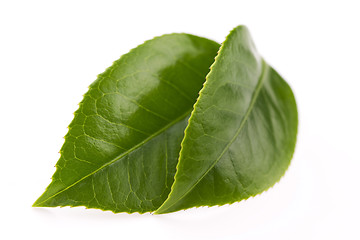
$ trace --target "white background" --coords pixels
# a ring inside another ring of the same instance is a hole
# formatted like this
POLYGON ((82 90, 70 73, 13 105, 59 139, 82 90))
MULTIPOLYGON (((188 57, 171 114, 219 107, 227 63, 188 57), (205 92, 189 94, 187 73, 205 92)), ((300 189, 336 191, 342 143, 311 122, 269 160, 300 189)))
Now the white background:
POLYGON ((356 239, 360 239, 359 155, 360 117, 360 8, 359 1, 195 1, 49 1, 8 1, 0 0, 0 159, 0 239, 356 239), (175 32, 186 32, 210 38, 221 43, 230 30, 240 24, 248 25, 259 50, 267 61, 279 71, 293 88, 298 104, 300 121, 297 147, 291 166, 281 181, 268 191, 254 198, 229 206, 195 209, 164 215, 117 214, 81 208, 31 208, 32 204, 43 191, 50 181, 68 125, 88 85, 115 60, 144 41, 158 35, 175 32))

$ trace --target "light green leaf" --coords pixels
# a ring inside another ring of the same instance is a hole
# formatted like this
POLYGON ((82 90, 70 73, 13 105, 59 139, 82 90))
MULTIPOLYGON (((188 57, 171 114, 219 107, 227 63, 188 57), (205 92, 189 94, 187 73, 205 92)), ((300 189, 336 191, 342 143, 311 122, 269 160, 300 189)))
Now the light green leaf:
POLYGON ((145 212, 166 213, 197 206, 212 206, 236 202, 262 192, 277 182, 287 169, 294 151, 297 131, 297 109, 292 91, 282 78, 258 55, 247 28, 240 26, 232 31, 222 45, 214 63, 219 45, 213 41, 186 34, 165 35, 146 42, 123 56, 108 69, 90 86, 69 128, 53 180, 42 196, 35 202, 34 206, 52 207, 59 206, 83 206, 118 212, 145 212), (205 79, 211 65, 211 70, 205 79))
POLYGON ((146 212, 156 210, 166 198, 171 187, 182 140, 188 117, 219 47, 217 43, 206 39, 186 34, 170 34, 146 42, 123 56, 102 74, 98 78, 90 87, 79 107, 71 124, 63 146, 60 152, 61 156, 56 166, 56 171, 50 184, 43 195, 33 205, 39 207, 74 206, 83 206, 118 212, 146 212))

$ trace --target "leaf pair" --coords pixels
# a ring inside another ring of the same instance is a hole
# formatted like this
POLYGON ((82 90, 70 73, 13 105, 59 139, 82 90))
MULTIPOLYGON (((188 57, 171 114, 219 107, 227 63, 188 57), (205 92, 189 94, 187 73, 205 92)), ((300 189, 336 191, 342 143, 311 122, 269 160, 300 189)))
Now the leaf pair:
POLYGON ((210 40, 187 34, 172 34, 154 38, 125 54, 92 83, 70 125, 52 181, 42 196, 33 205, 37 207, 83 206, 116 212, 145 212, 166 213, 197 206, 212 206, 236 202, 262 192, 278 181, 288 167, 294 151, 297 129, 297 109, 293 94, 289 86, 258 54, 246 27, 240 25, 231 32, 221 46, 210 40))

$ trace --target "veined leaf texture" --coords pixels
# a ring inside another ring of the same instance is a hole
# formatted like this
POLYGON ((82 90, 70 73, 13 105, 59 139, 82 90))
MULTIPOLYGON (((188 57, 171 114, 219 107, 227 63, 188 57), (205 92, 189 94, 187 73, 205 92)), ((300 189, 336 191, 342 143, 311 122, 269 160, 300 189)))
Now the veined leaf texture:
POLYGON ((291 89, 278 73, 264 61, 257 51, 246 26, 237 26, 227 37, 221 46, 214 41, 188 34, 172 34, 160 36, 148 41, 125 54, 103 73, 91 84, 70 124, 51 183, 33 206, 39 207, 80 206, 117 212, 153 212, 159 214, 200 206, 222 205, 239 201, 262 192, 276 183, 288 168, 295 148, 298 121, 296 103, 291 89))

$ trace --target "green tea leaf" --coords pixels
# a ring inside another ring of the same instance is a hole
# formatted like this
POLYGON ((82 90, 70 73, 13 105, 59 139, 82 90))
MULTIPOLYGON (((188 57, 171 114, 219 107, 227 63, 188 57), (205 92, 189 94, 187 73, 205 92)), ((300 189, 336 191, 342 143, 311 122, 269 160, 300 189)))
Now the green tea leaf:
POLYGON ((170 196, 155 213, 166 213, 197 206, 204 206, 221 205, 241 200, 257 194, 272 186, 283 175, 289 164, 294 151, 297 129, 297 113, 295 100, 291 90, 281 77, 270 67, 266 63, 257 52, 248 31, 245 27, 238 27, 232 31, 223 44, 207 78, 206 83, 195 106, 186 129, 174 182, 170 196))
POLYGON ((34 206, 48 207, 61 206, 83 206, 118 212, 146 212, 156 210, 166 198, 171 187, 182 140, 188 117, 219 47, 216 42, 186 34, 170 34, 146 42, 122 57, 103 73, 90 87, 79 107, 71 124, 63 146, 60 152, 61 156, 56 166, 56 171, 50 184, 43 195, 35 202, 34 206))
POLYGON ((240 26, 232 31, 222 45, 214 62, 219 45, 213 41, 186 34, 165 35, 146 42, 120 58, 91 85, 69 127, 52 182, 41 197, 35 202, 34 206, 52 207, 59 206, 83 206, 118 212, 145 212, 166 213, 197 206, 208 206, 228 204, 253 196, 267 189, 280 179, 288 167, 294 151, 297 131, 297 109, 292 91, 282 78, 259 55, 245 26, 240 26), (211 72, 206 76, 211 66, 211 72))

